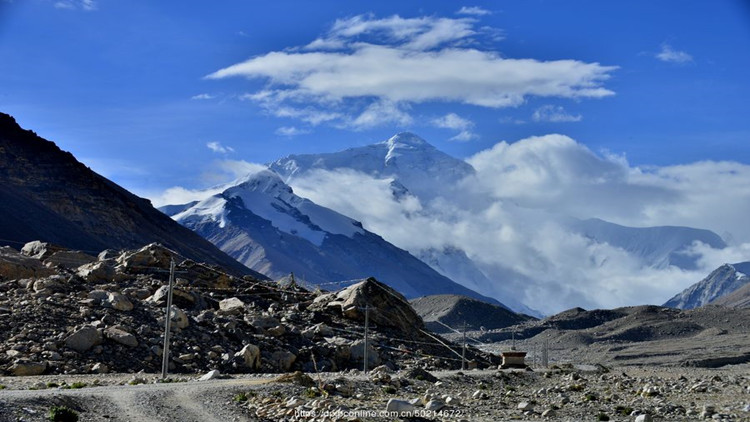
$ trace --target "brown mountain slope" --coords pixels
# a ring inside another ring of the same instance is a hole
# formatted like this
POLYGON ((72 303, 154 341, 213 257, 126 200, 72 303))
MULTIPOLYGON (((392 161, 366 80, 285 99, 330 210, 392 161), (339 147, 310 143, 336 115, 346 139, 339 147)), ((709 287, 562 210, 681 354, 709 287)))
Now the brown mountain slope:
POLYGON ((19 242, 39 240, 55 243, 73 249, 97 251, 109 248, 136 248, 149 243, 158 242, 194 260, 219 265, 237 274, 248 274, 260 278, 266 277, 245 267, 198 235, 180 225, 154 208, 148 200, 136 196, 78 162, 72 154, 60 150, 55 144, 21 128, 11 116, 0 112, 0 240, 0 244, 7 244, 19 248, 19 242))

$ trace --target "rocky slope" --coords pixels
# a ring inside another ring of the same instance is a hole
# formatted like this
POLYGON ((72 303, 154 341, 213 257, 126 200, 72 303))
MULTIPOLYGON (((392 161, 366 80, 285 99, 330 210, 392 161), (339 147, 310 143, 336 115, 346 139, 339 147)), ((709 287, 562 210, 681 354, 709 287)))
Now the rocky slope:
POLYGON ((409 302, 425 323, 427 328, 436 333, 448 333, 463 329, 464 322, 467 326, 467 330, 492 330, 520 324, 533 318, 513 312, 503 307, 460 295, 432 295, 414 299, 409 302))
POLYGON ((18 248, 26 242, 39 239, 71 248, 98 252, 107 248, 133 248, 157 241, 195 260, 220 265, 234 274, 249 274, 259 278, 266 277, 243 266, 204 239, 173 221, 150 205, 149 201, 138 197, 89 169, 70 154, 59 149, 54 143, 41 138, 31 131, 23 130, 10 115, 0 113, 0 226, 0 243, 18 248))
POLYGON ((750 262, 746 262, 735 264, 725 264, 715 270, 704 279, 697 283, 689 287, 666 302, 664 306, 672 307, 682 309, 690 309, 713 303, 718 299, 731 293, 750 283, 750 262))
POLYGON ((331 283, 364 278, 372 276, 386 283, 409 298, 432 294, 449 293, 461 294, 492 301, 442 275, 407 252, 392 245, 379 236, 364 229, 359 222, 300 197, 272 171, 264 170, 247 176, 237 184, 216 195, 195 203, 160 208, 181 224, 193 230, 245 265, 276 279, 295 273, 297 279, 316 285, 337 286, 331 283))
POLYGON ((750 282, 730 293, 722 296, 714 300, 712 304, 719 306, 723 306, 733 308, 750 308, 750 282))
MULTIPOLYGON (((189 260, 155 243, 137 250, 102 253, 99 258, 34 241, 19 252, 7 247, 0 249, 0 331, 5 339, 0 346, 0 372, 16 375, 124 372, 158 372, 161 367, 167 272, 171 258, 177 261, 177 278, 172 316, 172 343, 170 364, 173 372, 192 373, 218 369, 222 372, 271 372, 333 370, 362 367, 364 352, 364 318, 367 311, 370 325, 368 361, 371 368, 383 364, 399 367, 414 360, 436 367, 456 367, 456 353, 424 330, 422 321, 400 294, 371 278, 334 293, 312 293, 293 285, 282 288, 273 283, 231 276, 219 269, 189 260)), ((480 365, 496 364, 496 358, 470 351, 470 357, 480 365)))
POLYGON ((547 318, 497 330, 472 333, 472 337, 487 343, 494 342, 498 348, 508 347, 514 334, 520 348, 531 352, 535 350, 538 355, 546 343, 551 354, 564 361, 627 365, 679 365, 713 367, 750 362, 750 351, 746 348, 750 341, 750 309, 734 309, 717 306, 706 306, 689 310, 683 310, 650 305, 587 311, 578 307, 547 318))

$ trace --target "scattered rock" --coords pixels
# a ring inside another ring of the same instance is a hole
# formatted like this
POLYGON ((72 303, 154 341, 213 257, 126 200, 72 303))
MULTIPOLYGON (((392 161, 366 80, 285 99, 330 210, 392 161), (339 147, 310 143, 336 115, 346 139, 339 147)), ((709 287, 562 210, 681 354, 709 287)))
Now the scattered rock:
POLYGON ((90 326, 86 326, 74 332, 65 339, 65 345, 70 348, 80 353, 87 351, 93 347, 102 343, 103 339, 101 332, 94 327, 90 326))

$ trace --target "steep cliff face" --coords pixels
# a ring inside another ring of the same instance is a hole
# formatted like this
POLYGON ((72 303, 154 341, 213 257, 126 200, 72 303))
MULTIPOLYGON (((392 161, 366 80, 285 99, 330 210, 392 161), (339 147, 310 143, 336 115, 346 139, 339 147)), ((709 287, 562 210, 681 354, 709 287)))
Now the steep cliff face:
POLYGON ((156 241, 192 259, 220 265, 238 274, 249 274, 259 278, 263 276, 245 267, 193 232, 181 226, 154 208, 148 200, 136 196, 88 168, 68 152, 61 151, 55 144, 21 128, 11 116, 0 113, 0 231, 0 243, 20 247, 16 242, 41 240, 59 244, 69 248, 95 251, 111 248, 134 248, 156 241))

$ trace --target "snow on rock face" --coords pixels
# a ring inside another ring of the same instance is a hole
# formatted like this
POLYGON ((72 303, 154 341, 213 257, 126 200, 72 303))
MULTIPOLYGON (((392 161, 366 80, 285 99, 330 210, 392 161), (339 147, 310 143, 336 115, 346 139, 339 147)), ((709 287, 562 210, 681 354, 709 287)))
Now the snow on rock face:
POLYGON ((690 309, 702 306, 713 302, 720 298, 730 294, 750 283, 750 266, 750 262, 746 262, 735 264, 725 264, 715 270, 704 279, 697 283, 689 287, 669 300, 663 305, 665 306, 683 309, 690 309))
POLYGON ((329 209, 319 206, 308 200, 294 194, 292 188, 285 184, 277 174, 269 170, 263 170, 248 176, 237 185, 226 190, 222 193, 201 201, 184 211, 174 216, 175 221, 181 222, 191 219, 201 219, 219 223, 220 229, 226 226, 227 200, 240 199, 244 208, 269 221, 279 230, 305 239, 320 247, 327 234, 340 234, 351 238, 357 233, 365 233, 358 222, 329 209))
POLYGON ((475 173, 474 169, 467 163, 442 152, 415 134, 406 132, 398 134, 383 142, 362 147, 352 148, 340 152, 319 154, 291 155, 269 164, 270 168, 278 173, 289 183, 295 178, 314 170, 327 170, 332 171, 344 169, 357 171, 379 178, 393 178, 421 199, 430 199, 440 194, 445 187, 453 186, 459 181, 475 173))

